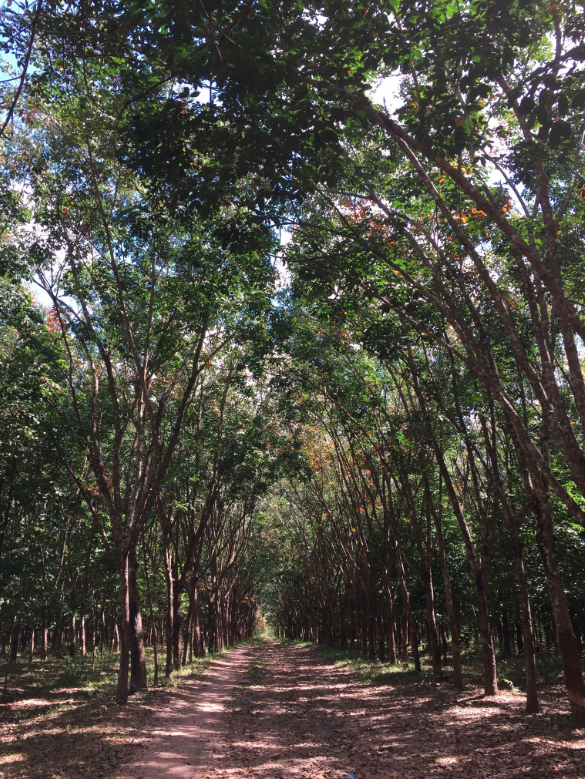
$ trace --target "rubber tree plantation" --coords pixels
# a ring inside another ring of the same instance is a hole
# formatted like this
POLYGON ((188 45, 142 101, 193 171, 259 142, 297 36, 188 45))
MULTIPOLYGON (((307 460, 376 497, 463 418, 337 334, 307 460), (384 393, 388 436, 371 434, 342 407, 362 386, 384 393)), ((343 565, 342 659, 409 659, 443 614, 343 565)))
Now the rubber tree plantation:
POLYGON ((585 156, 585 25, 583 0, 410 0, 294 2, 290 0, 15 2, 0 9, 0 657, 4 704, 27 697, 21 674, 108 664, 115 683, 106 693, 123 707, 130 696, 175 680, 197 661, 261 634, 285 642, 311 642, 368 665, 407 669, 439 691, 473 690, 491 700, 504 689, 522 691, 526 715, 535 715, 556 694, 576 730, 585 727, 585 156))

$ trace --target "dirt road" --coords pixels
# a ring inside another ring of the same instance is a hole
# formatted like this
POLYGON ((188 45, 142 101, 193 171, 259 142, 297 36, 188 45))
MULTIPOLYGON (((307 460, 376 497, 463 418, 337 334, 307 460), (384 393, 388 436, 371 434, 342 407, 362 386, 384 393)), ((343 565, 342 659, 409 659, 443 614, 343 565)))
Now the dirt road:
POLYGON ((247 648, 237 648, 213 665, 200 679, 184 684, 171 698, 167 705, 153 716, 148 723, 148 741, 143 741, 141 751, 123 771, 119 776, 146 779, 182 779, 204 776, 219 756, 218 749, 225 735, 227 698, 241 679, 249 661, 247 648))
POLYGON ((513 779, 524 777, 579 779, 585 778, 585 737, 571 732, 567 716, 548 705, 543 714, 525 716, 520 695, 505 694, 488 700, 473 693, 454 693, 447 685, 437 688, 411 683, 394 686, 363 686, 350 671, 326 664, 314 649, 267 642, 248 650, 237 650, 189 689, 182 689, 156 720, 154 739, 141 753, 138 763, 118 775, 152 779, 229 777, 236 779, 414 779, 451 777, 513 779))

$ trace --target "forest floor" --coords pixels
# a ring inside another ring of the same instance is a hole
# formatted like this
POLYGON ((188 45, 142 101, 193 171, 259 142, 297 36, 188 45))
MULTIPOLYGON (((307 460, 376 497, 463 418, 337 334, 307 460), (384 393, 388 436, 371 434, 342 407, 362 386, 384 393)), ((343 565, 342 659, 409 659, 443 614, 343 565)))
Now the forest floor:
POLYGON ((436 686, 428 679, 400 673, 365 679, 354 669, 309 646, 266 641, 260 644, 231 651, 198 678, 184 680, 175 691, 157 691, 133 698, 131 705, 121 711, 110 705, 89 703, 73 711, 55 712, 40 724, 32 718, 12 727, 0 746, 0 777, 9 779, 76 779, 81 776, 114 779, 244 779, 415 779, 452 777, 512 779, 537 778, 585 779, 585 731, 572 731, 564 697, 552 688, 542 695, 543 711, 535 716, 523 712, 523 695, 513 690, 488 699, 471 685, 463 692, 454 692, 447 682, 436 686))
MULTIPOLYGON (((5 702, 0 689, 0 779, 112 779, 118 775, 118 769, 128 754, 129 745, 143 743, 144 729, 156 711, 164 710, 173 698, 177 689, 199 677, 219 656, 214 654, 197 660, 174 676, 171 684, 160 686, 130 697, 128 706, 121 708, 114 703, 118 655, 106 654, 102 657, 98 655, 95 665, 90 655, 73 659, 52 657, 43 663, 37 660, 30 666, 22 657, 9 675, 8 698, 5 702)), ((149 651, 149 685, 152 685, 152 655, 149 651)))

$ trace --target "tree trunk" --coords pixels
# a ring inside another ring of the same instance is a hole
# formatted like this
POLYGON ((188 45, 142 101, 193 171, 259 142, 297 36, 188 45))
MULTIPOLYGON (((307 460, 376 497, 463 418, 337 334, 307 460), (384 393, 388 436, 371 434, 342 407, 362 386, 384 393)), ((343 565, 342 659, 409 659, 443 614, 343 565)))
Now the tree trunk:
POLYGON ((189 654, 192 660, 193 625, 194 612, 195 606, 195 600, 194 591, 196 588, 194 582, 190 588, 189 597, 189 607, 187 615, 185 632, 186 638, 183 649, 183 665, 186 665, 189 654))
POLYGON ((195 656, 198 657, 202 657, 204 653, 201 641, 201 631, 200 624, 201 618, 198 597, 199 592, 196 585, 193 592, 193 640, 195 656))
POLYGON ((154 660, 154 678, 153 683, 156 687, 158 683, 159 670, 158 659, 158 640, 156 622, 154 615, 151 587, 145 547, 143 545, 144 566, 147 589, 150 616, 152 633, 152 641, 154 660))
POLYGON ((417 624, 413 614, 410 611, 410 617, 409 621, 410 627, 410 635, 413 658, 415 669, 419 674, 421 672, 421 668, 417 624))
POLYGON ((346 649, 347 647, 347 638, 345 620, 345 599, 341 597, 339 602, 340 618, 340 644, 341 648, 346 649))
POLYGON ((81 654, 83 658, 86 654, 86 626, 85 615, 82 610, 80 621, 80 644, 81 654))
POLYGON ((73 613, 71 617, 71 633, 70 638, 69 653, 70 657, 74 657, 76 652, 76 615, 73 613))
POLYGON ((537 488, 530 505, 537 519, 537 540, 541 553, 554 615, 566 686, 570 703, 573 727, 580 728, 585 726, 585 685, 581 669, 577 642, 573 629, 564 588, 559 569, 556 555, 552 516, 546 488, 537 488))
POLYGON ((497 695, 498 689, 497 684, 496 663, 492 632, 489 617, 487 598, 487 585, 481 572, 476 573, 478 619, 481 638, 484 675, 484 691, 487 696, 497 695))
POLYGON ((129 658, 131 642, 131 627, 130 610, 129 587, 129 556, 127 552, 126 554, 121 556, 119 565, 120 585, 121 624, 119 634, 120 658, 116 700, 119 705, 127 704, 128 694, 129 670, 129 658))
POLYGON ((371 592, 366 592, 367 604, 366 618, 367 622, 367 631, 368 653, 369 658, 373 660, 376 654, 374 632, 374 622, 372 610, 372 602, 371 604, 372 597, 371 592))
POLYGON ((29 664, 32 664, 34 655, 35 647, 35 627, 34 623, 31 627, 29 642, 29 664))
POLYGON ((382 613, 382 602, 379 597, 377 600, 377 616, 376 614, 377 625, 378 657, 381 663, 385 662, 385 644, 384 629, 382 613))
POLYGON ((429 565, 423 572, 425 592, 425 599, 427 623, 427 627, 429 635, 429 639, 431 659, 434 677, 441 677, 442 671, 441 656, 434 604, 434 592, 431 569, 429 565))
POLYGON ((167 609, 166 632, 166 661, 165 674, 166 678, 170 678, 172 674, 172 657, 173 635, 174 630, 173 625, 174 608, 173 577, 171 559, 171 552, 168 540, 165 543, 165 575, 167 587, 167 609))
POLYGON ((48 629, 46 617, 43 621, 41 635, 41 660, 44 661, 47 659, 48 629))
POLYGON ((441 449, 433 435, 432 440, 436 458, 447 492, 463 538, 470 569, 476 585, 484 670, 485 695, 497 695, 497 683, 495 654, 489 618, 486 577, 489 554, 485 556, 483 563, 477 559, 473 539, 463 513, 463 508, 458 499, 441 449))
POLYGON ((175 582, 173 593, 173 612, 172 635, 172 645, 173 667, 176 670, 180 670, 182 661, 181 652, 182 639, 181 618, 181 593, 178 589, 175 582))
POLYGON ((408 622, 406 616, 402 616, 400 622, 400 626, 401 658, 402 662, 408 663, 408 622))
POLYGON ((349 609, 350 631, 350 647, 352 650, 355 649, 356 637, 355 612, 355 599, 353 593, 353 584, 352 586, 350 597, 349 609))
POLYGON ((451 638, 453 666, 453 684, 456 689, 463 689, 463 681, 459 630, 454 605, 447 559, 442 528, 441 515, 436 511, 432 511, 436 529, 439 553, 439 558, 441 569, 451 638))
POLYGON ((395 665, 397 660, 396 651, 396 645, 394 627, 394 617, 392 597, 388 588, 386 591, 386 600, 388 608, 387 634, 388 656, 388 661, 391 665, 395 665))
MULTIPOLYGON (((526 713, 535 713, 539 711, 539 706, 537 690, 537 673, 535 644, 527 577, 523 559, 522 543, 516 528, 512 528, 512 535, 515 563, 522 613, 522 644, 525 661, 526 713)), ((504 609, 504 634, 505 648, 510 654, 510 632, 507 611, 504 609)))
POLYGON ((507 609, 504 607, 502 614, 502 622, 503 644, 503 652, 506 657, 510 657, 512 654, 511 633, 507 609))
POLYGON ((130 689, 132 693, 147 689, 147 673, 142 620, 137 583, 137 569, 138 565, 134 549, 129 554, 128 576, 131 643, 131 658, 130 689))

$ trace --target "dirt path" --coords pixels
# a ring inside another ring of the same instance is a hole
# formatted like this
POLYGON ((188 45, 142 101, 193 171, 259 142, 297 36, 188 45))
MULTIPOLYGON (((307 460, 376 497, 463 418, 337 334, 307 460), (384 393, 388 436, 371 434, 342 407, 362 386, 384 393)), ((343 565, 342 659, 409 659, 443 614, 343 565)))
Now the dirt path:
POLYGON ((350 671, 324 663, 316 650, 267 642, 249 650, 249 667, 246 652, 238 649, 206 675, 204 687, 196 681, 190 689, 183 688, 156 721, 154 739, 131 771, 117 775, 158 779, 174 777, 251 779, 415 779, 458 777, 469 779, 533 779, 585 779, 585 734, 571 732, 567 715, 550 703, 542 714, 525 716, 521 696, 508 693, 489 700, 469 692, 457 694, 446 685, 438 689, 411 682, 390 686, 363 686, 350 671))
POLYGON ((219 756, 217 752, 225 735, 226 716, 226 703, 235 686, 240 681, 249 661, 247 648, 239 648, 232 651, 222 659, 213 663, 210 669, 199 679, 183 684, 164 708, 154 714, 148 723, 148 739, 142 742, 141 753, 117 776, 145 779, 184 779, 206 775, 208 770, 219 756))
POLYGON ((585 733, 571 733, 568 715, 549 703, 541 715, 524 715, 522 695, 505 694, 490 700, 468 692, 457 694, 446 685, 437 689, 409 682, 395 686, 363 686, 350 671, 326 664, 315 650, 269 642, 253 651, 252 667, 264 666, 255 684, 236 690, 226 729, 227 746, 222 749, 223 758, 215 763, 217 770, 204 775, 260 779, 359 779, 418 779, 455 777, 497 779, 543 778, 585 779, 585 733))

